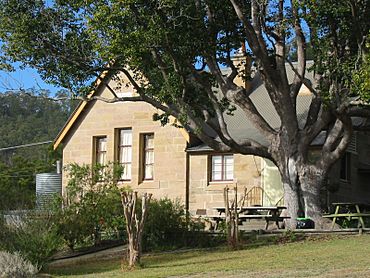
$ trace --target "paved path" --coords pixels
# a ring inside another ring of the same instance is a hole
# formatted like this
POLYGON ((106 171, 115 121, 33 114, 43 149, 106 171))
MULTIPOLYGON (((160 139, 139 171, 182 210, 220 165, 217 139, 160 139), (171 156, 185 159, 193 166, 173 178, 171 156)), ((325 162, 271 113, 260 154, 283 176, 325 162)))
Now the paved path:
POLYGON ((64 265, 75 264, 86 261, 97 260, 110 260, 108 259, 123 257, 121 256, 125 255, 127 249, 127 245, 123 245, 121 246, 115 247, 88 254, 76 256, 77 257, 73 257, 58 259, 53 261, 48 264, 50 266, 60 266, 64 265))

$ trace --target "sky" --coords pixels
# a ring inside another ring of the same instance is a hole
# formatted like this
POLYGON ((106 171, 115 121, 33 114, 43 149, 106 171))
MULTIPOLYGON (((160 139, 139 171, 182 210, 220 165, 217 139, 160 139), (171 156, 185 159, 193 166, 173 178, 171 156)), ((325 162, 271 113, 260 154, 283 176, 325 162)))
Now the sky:
POLYGON ((0 71, 0 93, 11 90, 28 89, 33 88, 37 90, 49 90, 53 94, 60 90, 61 88, 48 84, 43 81, 38 73, 33 69, 29 68, 22 70, 18 66, 14 72, 10 72, 0 71))

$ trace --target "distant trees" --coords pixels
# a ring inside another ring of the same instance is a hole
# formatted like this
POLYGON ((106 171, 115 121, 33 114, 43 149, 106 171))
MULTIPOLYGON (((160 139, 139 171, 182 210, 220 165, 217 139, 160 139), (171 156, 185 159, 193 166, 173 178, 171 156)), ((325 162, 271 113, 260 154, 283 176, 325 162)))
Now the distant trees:
MULTIPOLYGON (((18 145, 35 142, 45 141, 53 139, 65 122, 70 113, 73 108, 73 102, 68 100, 57 102, 50 99, 50 92, 46 91, 41 91, 29 90, 25 92, 7 92, 0 94, 0 148, 5 147, 18 145)), ((66 94, 59 92, 56 97, 61 97, 66 94)))
MULTIPOLYGON (((50 94, 48 91, 43 91, 27 90, 29 91, 11 92, 7 92, 0 94, 0 149, 7 147, 43 141, 53 140, 56 135, 65 122, 74 106, 74 102, 68 100, 56 102, 49 98, 50 94)), ((35 189, 35 173, 54 171, 53 163, 62 155, 52 151, 50 145, 43 145, 30 148, 26 148, 0 151, 0 210, 22 208, 29 208, 34 205, 35 189)), ((65 92, 59 92, 56 97, 61 97, 65 96, 65 92)))

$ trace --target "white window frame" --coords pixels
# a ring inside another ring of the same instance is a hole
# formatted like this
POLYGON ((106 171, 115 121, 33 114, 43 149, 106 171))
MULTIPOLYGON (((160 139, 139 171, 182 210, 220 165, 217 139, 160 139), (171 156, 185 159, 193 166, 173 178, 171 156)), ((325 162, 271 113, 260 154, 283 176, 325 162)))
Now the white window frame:
POLYGON ((220 154, 216 155, 211 155, 209 160, 210 166, 210 174, 209 172, 210 178, 210 182, 227 182, 234 181, 234 158, 233 154, 220 154), (220 169, 218 172, 221 174, 220 178, 216 178, 216 172, 215 167, 216 169, 215 161, 217 158, 221 160, 221 165, 219 165, 220 169), (231 165, 227 163, 227 160, 231 158, 232 159, 232 163, 231 165), (228 173, 231 173, 231 176, 228 176, 228 173))
POLYGON ((125 181, 131 181, 132 177, 132 152, 133 148, 132 147, 133 143, 132 130, 131 128, 121 128, 123 129, 118 129, 118 144, 117 149, 118 153, 117 158, 119 165, 123 167, 122 174, 120 180, 125 181), (124 134, 128 135, 128 142, 126 143, 122 142, 122 138, 124 134), (125 159, 122 155, 124 149, 125 149, 128 155, 125 159))
POLYGON ((142 151, 142 162, 143 160, 142 167, 142 177, 143 181, 150 181, 154 180, 154 133, 147 133, 142 135, 143 140, 142 151), (148 137, 152 137, 153 142, 153 146, 148 148, 146 142, 147 144, 148 137), (152 175, 150 176, 148 176, 148 168, 149 166, 152 167, 152 175), (152 161, 149 162, 148 159, 147 153, 152 153, 152 161))
POLYGON ((106 162, 107 154, 107 136, 95 136, 94 138, 95 160, 95 164, 99 164, 102 166, 106 165, 107 161, 106 162), (104 145, 100 144, 100 142, 104 142, 104 145), (103 148, 100 147, 104 146, 103 147, 103 148))

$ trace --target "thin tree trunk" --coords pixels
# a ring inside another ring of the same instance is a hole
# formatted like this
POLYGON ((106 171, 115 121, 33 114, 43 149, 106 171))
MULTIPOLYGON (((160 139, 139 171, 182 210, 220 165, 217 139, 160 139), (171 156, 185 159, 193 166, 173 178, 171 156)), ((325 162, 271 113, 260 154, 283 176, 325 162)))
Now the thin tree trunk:
POLYGON ((137 199, 137 192, 121 192, 121 199, 124 211, 126 222, 126 228, 128 236, 129 246, 128 248, 129 252, 129 266, 133 267, 140 263, 141 254, 142 248, 142 236, 145 222, 147 217, 149 204, 152 194, 144 193, 142 199, 141 215, 141 219, 138 218, 136 207, 137 199))
POLYGON ((225 207, 226 221, 227 237, 228 243, 231 248, 236 249, 238 245, 238 221, 237 194, 237 190, 238 189, 234 188, 235 192, 234 201, 233 199, 232 204, 230 207, 229 192, 229 188, 225 186, 224 191, 224 199, 225 207))

